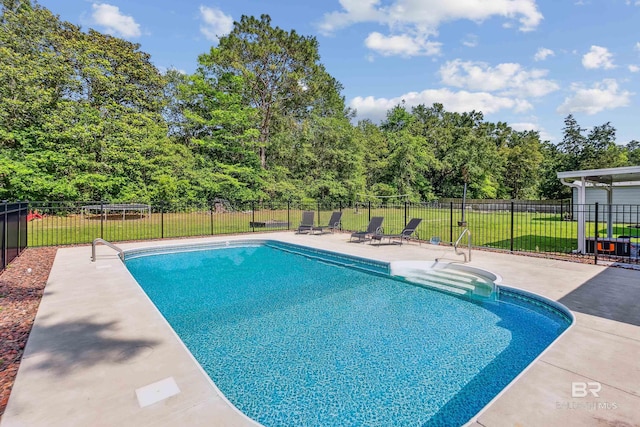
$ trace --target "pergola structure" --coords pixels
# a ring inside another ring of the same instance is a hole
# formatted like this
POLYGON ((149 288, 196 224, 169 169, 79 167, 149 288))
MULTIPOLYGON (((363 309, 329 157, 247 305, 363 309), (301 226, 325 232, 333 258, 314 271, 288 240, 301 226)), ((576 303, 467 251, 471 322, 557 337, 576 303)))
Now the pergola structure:
MULTIPOLYGON (((586 204, 586 187, 599 187, 607 190, 607 205, 613 205, 613 192, 616 187, 629 186, 640 186, 640 166, 626 167, 559 172, 558 171, 557 176, 564 185, 577 189, 577 204, 583 206, 586 204)), ((586 253, 586 239, 585 232, 586 224, 585 209, 578 209, 577 215, 578 229, 578 253, 586 253)), ((613 231, 612 216, 611 209, 608 209, 607 222, 607 237, 612 238, 613 231)))

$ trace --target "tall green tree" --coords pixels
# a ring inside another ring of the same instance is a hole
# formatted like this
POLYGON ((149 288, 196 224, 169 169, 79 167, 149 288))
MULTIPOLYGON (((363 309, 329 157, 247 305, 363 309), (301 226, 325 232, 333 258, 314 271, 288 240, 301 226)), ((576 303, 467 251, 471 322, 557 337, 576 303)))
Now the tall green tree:
POLYGON ((565 119, 565 126, 563 130, 563 139, 559 144, 559 150, 565 156, 562 165, 566 170, 573 170, 592 169, 623 166, 627 161, 623 148, 615 144, 616 135, 616 131, 609 122, 599 126, 595 126, 585 137, 584 132, 587 130, 580 127, 573 115, 568 115, 565 119))
POLYGON ((364 187, 360 193, 372 192, 374 194, 387 196, 396 194, 390 184, 389 171, 389 142, 384 132, 376 125, 369 120, 363 120, 359 122, 355 131, 358 142, 363 152, 362 167, 363 173, 364 187), (387 185, 387 188, 380 188, 381 184, 387 185))
POLYGON ((543 151, 544 155, 543 174, 541 189, 542 197, 553 198, 569 197, 570 193, 567 187, 561 185, 557 177, 557 172, 566 171, 605 168, 623 166, 629 164, 628 150, 616 144, 616 130, 609 122, 595 127, 585 136, 586 129, 581 128, 573 115, 569 115, 565 118, 563 132, 563 140, 556 146, 547 145, 543 151))
POLYGON ((71 81, 72 67, 67 59, 70 54, 65 34, 76 29, 70 25, 61 22, 46 9, 32 5, 30 1, 2 0, 0 6, 0 147, 20 147, 24 138, 28 138, 45 120, 60 99, 69 92, 71 81))
POLYGON ((640 141, 632 140, 625 147, 627 155, 628 163, 631 166, 640 166, 640 141))
POLYGON ((616 144, 616 129, 608 122, 602 125, 594 127, 587 136, 588 143, 583 156, 581 167, 584 169, 592 169, 625 166, 627 163, 627 158, 624 149, 616 144))
POLYGON ((571 190, 562 184, 557 177, 557 172, 567 170, 564 165, 566 161, 566 154, 562 152, 559 146, 548 141, 545 141, 542 146, 543 160, 541 166, 541 174, 539 188, 539 193, 542 198, 551 199, 563 199, 571 196, 571 190))
POLYGON ((189 162, 189 153, 172 144, 167 137, 167 127, 162 114, 165 80, 150 61, 149 55, 140 51, 139 45, 94 31, 82 32, 78 27, 62 21, 46 9, 26 1, 4 1, 0 27, 0 147, 0 197, 15 199, 148 199, 154 197, 154 192, 170 179, 180 181, 185 169, 182 160, 189 162))
POLYGON ((73 197, 75 192, 64 164, 68 162, 67 156, 55 150, 49 139, 45 129, 47 121, 56 114, 57 103, 69 92, 73 67, 69 62, 69 44, 65 34, 75 28, 59 21, 51 12, 27 1, 15 1, 3 0, 0 5, 0 198, 12 199, 39 198, 53 193, 63 197, 73 197))
POLYGON ((259 131, 257 148, 262 168, 267 168, 272 133, 277 132, 277 123, 287 123, 282 116, 292 116, 298 119, 305 118, 313 109, 328 114, 336 113, 336 104, 339 114, 343 114, 344 106, 339 95, 341 88, 338 82, 329 76, 320 62, 317 40, 313 37, 299 35, 295 30, 287 31, 271 25, 271 18, 267 15, 261 15, 260 20, 254 17, 242 16, 239 22, 235 22, 231 33, 221 38, 218 47, 213 47, 210 52, 202 57, 202 62, 208 65, 216 76, 232 74, 243 78, 242 95, 246 103, 258 111, 255 126, 259 131))
POLYGON ((517 132, 512 130, 510 133, 506 142, 505 161, 505 169, 502 179, 502 183, 507 192, 505 196, 511 199, 534 199, 538 197, 539 186, 541 173, 540 169, 543 161, 543 153, 541 149, 541 144, 538 132, 532 131, 527 131, 517 132))
POLYGON ((435 104, 429 113, 439 120, 427 131, 432 141, 437 162, 431 171, 430 176, 436 194, 442 197, 462 197, 464 184, 468 183, 469 197, 481 198, 496 197, 498 185, 494 172, 502 169, 502 160, 497 154, 496 144, 490 138, 484 125, 484 119, 482 113, 474 111, 467 113, 457 113, 445 112, 440 105, 435 104))
POLYGON ((157 69, 151 64, 149 55, 140 51, 140 45, 91 30, 86 33, 77 30, 72 33, 74 42, 72 61, 74 68, 73 80, 76 84, 73 91, 59 103, 59 120, 51 125, 52 137, 58 145, 72 148, 87 156, 87 161, 77 169, 77 184, 83 196, 126 199, 147 198, 148 187, 152 185, 157 174, 154 170, 155 163, 150 161, 154 156, 154 152, 168 143, 166 125, 162 116, 164 79, 157 69))
POLYGON ((410 113, 402 103, 389 110, 386 120, 380 125, 387 139, 388 155, 386 163, 387 167, 384 183, 391 185, 395 190, 397 194, 407 194, 414 200, 427 200, 433 197, 432 186, 427 176, 436 164, 433 148, 431 142, 421 134, 419 125, 414 109, 410 113))
POLYGON ((211 69, 207 65, 208 56, 200 56, 200 66, 196 73, 179 84, 177 95, 181 101, 182 127, 182 138, 202 164, 199 173, 203 198, 224 197, 228 199, 239 200, 252 199, 259 196, 261 189, 261 173, 259 159, 254 149, 257 131, 253 126, 256 110, 243 102, 242 95, 244 82, 241 77, 229 73, 219 76, 211 73, 211 69))
POLYGON ((288 132, 280 131, 274 137, 273 144, 275 156, 272 160, 273 166, 266 173, 269 178, 268 191, 270 195, 282 196, 284 191, 289 192, 289 197, 304 198, 317 198, 329 200, 351 200, 364 189, 363 156, 363 148, 356 132, 347 117, 331 116, 317 116, 312 114, 304 120, 290 123, 288 132))

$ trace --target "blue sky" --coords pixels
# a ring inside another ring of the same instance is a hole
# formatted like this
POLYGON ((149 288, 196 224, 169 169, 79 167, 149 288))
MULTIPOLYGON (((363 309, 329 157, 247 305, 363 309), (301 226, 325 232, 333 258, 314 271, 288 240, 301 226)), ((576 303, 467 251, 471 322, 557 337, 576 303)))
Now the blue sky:
POLYGON ((74 24, 112 34, 140 44, 142 50, 151 54, 154 63, 161 71, 171 67, 191 74, 197 66, 197 56, 217 44, 217 38, 229 32, 233 21, 244 15, 270 14, 273 25, 317 38, 320 46, 321 61, 331 75, 342 83, 347 104, 358 111, 358 118, 383 119, 387 110, 404 100, 408 106, 441 102, 448 111, 482 111, 488 121, 504 121, 517 130, 536 129, 544 139, 559 142, 562 137, 563 119, 571 112, 586 130, 609 121, 617 130, 617 142, 621 144, 640 139, 640 0, 330 0, 310 2, 295 0, 222 0, 218 1, 110 0, 103 2, 80 0, 39 0, 40 4, 74 24))

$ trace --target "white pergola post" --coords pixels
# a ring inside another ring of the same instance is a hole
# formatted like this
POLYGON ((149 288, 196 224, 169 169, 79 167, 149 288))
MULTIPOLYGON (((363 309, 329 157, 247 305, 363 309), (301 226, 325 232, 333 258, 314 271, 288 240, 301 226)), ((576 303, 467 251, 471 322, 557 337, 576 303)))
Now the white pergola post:
POLYGON ((582 254, 586 253, 585 243, 586 243, 585 229, 585 225, 586 193, 586 184, 585 177, 581 177, 581 184, 578 188, 578 204, 579 206, 577 222, 578 222, 578 252, 582 254))
POLYGON ((608 212, 607 225, 607 236, 609 239, 613 238, 613 221, 612 216, 613 186, 611 183, 607 188, 607 208, 608 212))

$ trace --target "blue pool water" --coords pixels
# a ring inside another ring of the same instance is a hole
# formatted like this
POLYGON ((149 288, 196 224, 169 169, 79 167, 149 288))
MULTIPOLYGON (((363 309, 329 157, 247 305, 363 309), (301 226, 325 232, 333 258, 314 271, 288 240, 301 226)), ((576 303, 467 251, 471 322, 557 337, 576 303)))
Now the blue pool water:
POLYGON ((460 425, 467 422, 569 326, 570 320, 542 303, 531 304, 521 294, 502 292, 499 301, 470 301, 369 272, 324 262, 264 244, 202 251, 148 255, 126 260, 127 267, 224 395, 242 412, 266 426, 421 426, 460 425))

